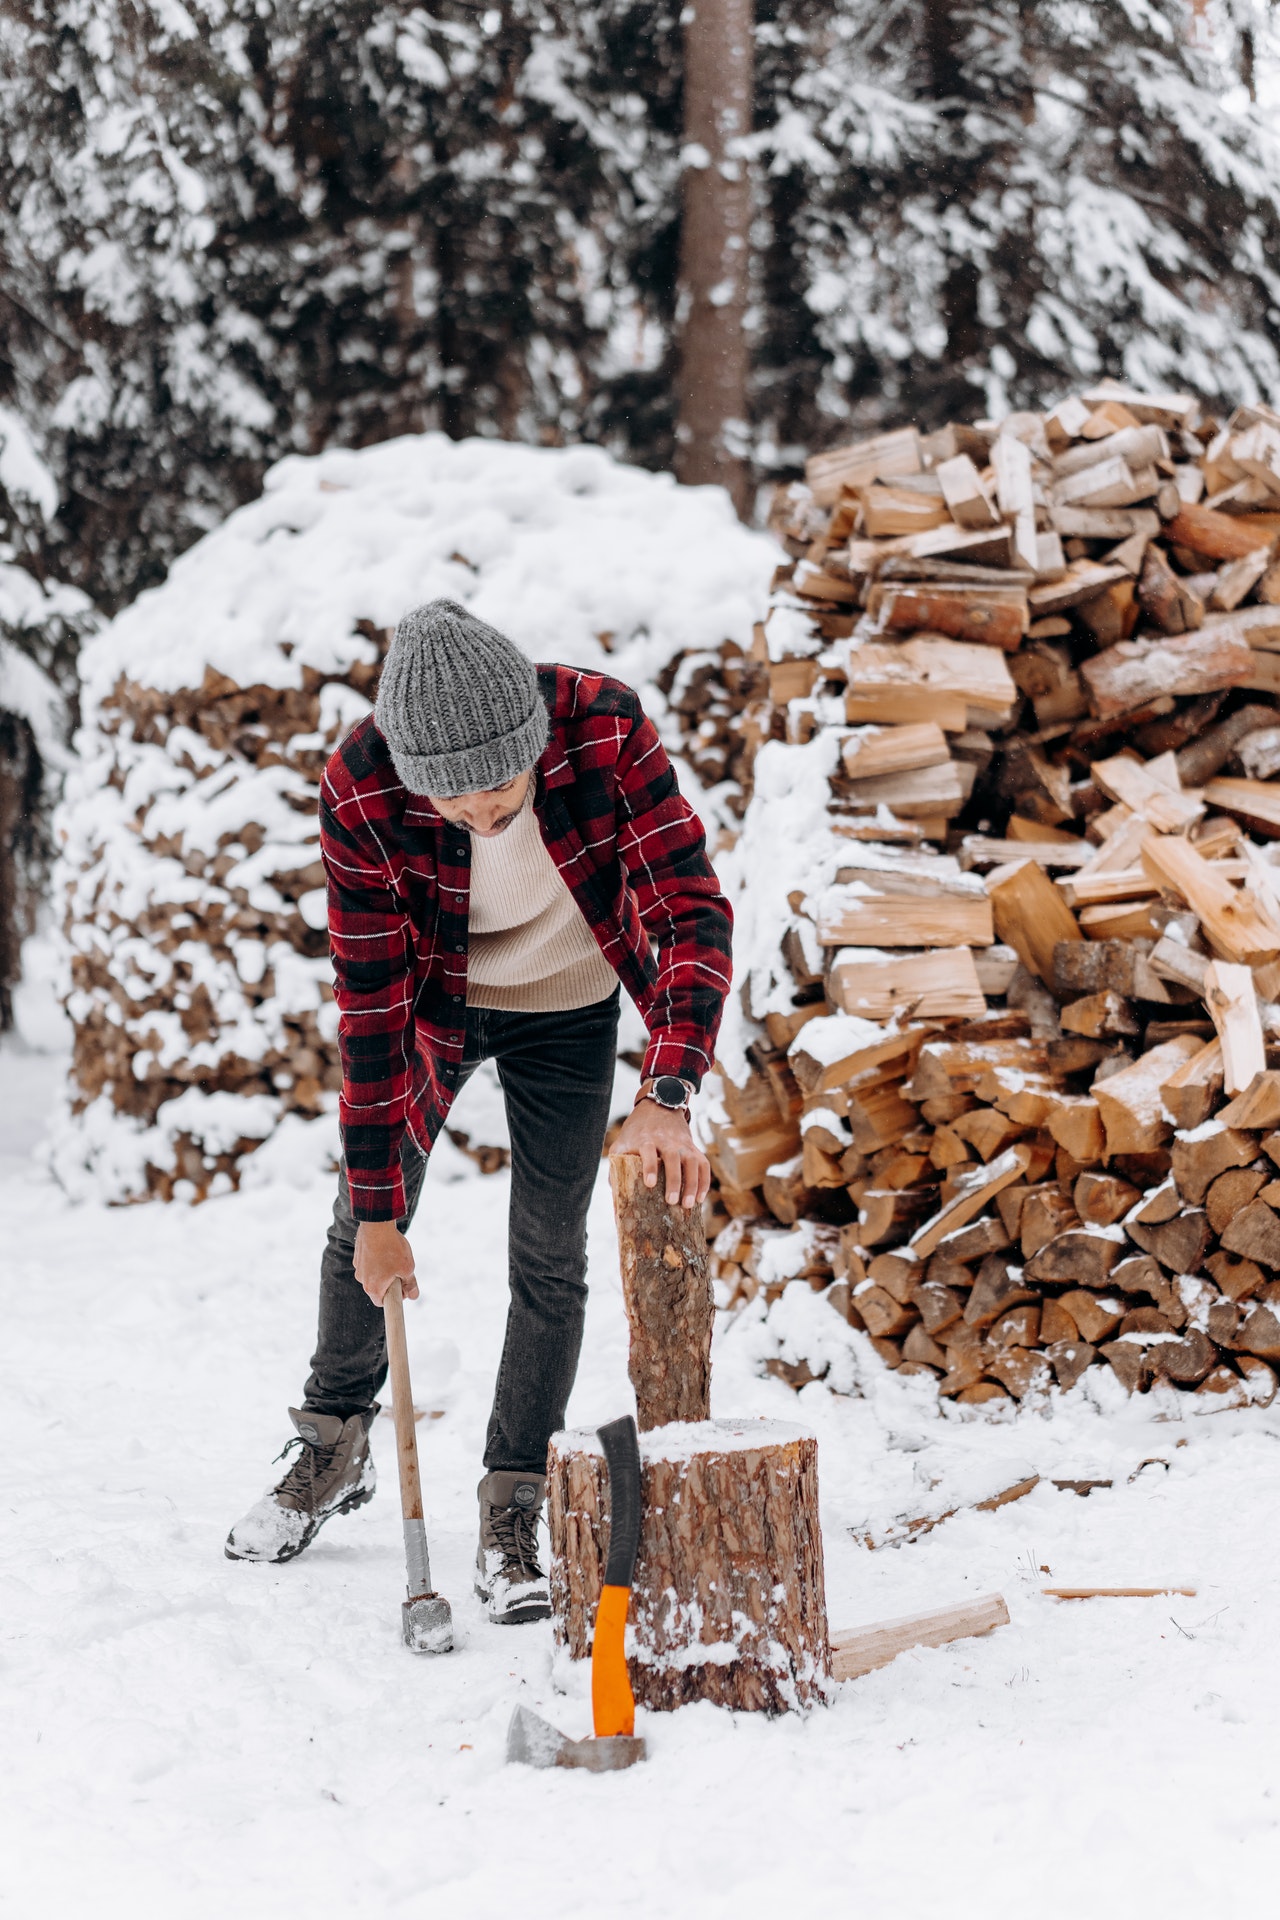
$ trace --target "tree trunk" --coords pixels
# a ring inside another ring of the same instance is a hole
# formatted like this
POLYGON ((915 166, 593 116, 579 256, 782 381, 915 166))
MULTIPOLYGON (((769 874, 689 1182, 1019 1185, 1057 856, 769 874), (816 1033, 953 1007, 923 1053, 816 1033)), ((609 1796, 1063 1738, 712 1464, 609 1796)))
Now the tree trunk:
POLYGON ((751 0, 691 0, 684 13, 684 137, 686 145, 680 259, 680 353, 676 469, 682 483, 726 486, 741 516, 749 506, 750 474, 746 455, 748 348, 744 327, 748 293, 751 194, 747 162, 727 152, 732 142, 750 133, 752 118, 754 8, 751 0))
POLYGON ((18 715, 0 710, 0 1033, 13 1026, 12 990, 20 976, 22 943, 34 924, 33 904, 23 857, 33 861, 38 842, 35 815, 40 787, 40 759, 29 723, 18 715))
MULTIPOLYGON (((771 1713, 804 1707, 824 1697, 831 1674, 818 1503, 816 1439, 781 1423, 752 1419, 703 1423, 641 1435, 642 1527, 631 1600, 628 1664, 636 1700, 652 1710, 670 1710, 694 1700, 771 1713)), ((551 1587, 555 1639, 575 1660, 588 1657, 608 1547, 607 1465, 595 1434, 566 1432, 553 1439, 548 1462, 551 1587)))
POLYGON ((638 1426, 642 1432, 675 1421, 705 1421, 709 1416, 710 1352, 714 1310, 707 1249, 700 1211, 667 1206, 662 1176, 654 1188, 645 1187, 639 1155, 626 1154, 610 1159, 625 1305, 631 1330, 629 1374, 636 1393, 638 1426))

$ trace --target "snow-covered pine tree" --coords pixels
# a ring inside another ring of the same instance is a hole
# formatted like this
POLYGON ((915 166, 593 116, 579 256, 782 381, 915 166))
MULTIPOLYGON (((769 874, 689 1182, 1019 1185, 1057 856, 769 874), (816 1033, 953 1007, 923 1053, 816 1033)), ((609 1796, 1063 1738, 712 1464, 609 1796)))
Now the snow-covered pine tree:
POLYGON ((1199 44, 1185 0, 811 0, 776 0, 759 26, 759 145, 768 218, 755 401, 763 464, 789 464, 798 451, 906 414, 926 425, 1037 402, 1076 379, 1116 373, 1148 385, 1181 385, 1224 405, 1280 393, 1280 140, 1238 82, 1246 10, 1255 60, 1263 12, 1235 0, 1207 45, 1199 44))
POLYGON ((448 0, 431 12, 392 0, 228 0, 159 5, 145 0, 14 0, 0 21, 0 384, 32 426, 57 476, 64 504, 38 555, 65 548, 66 570, 111 609, 163 574, 173 555, 257 489, 266 462, 286 451, 375 441, 423 427, 551 443, 588 437, 665 462, 671 450, 669 339, 674 286, 679 99, 676 13, 618 0, 580 9, 567 0, 513 0, 488 9, 448 0))
POLYGON ((93 626, 93 609, 85 594, 44 574, 40 559, 41 533, 57 512, 57 488, 18 413, 0 404, 0 1033, 13 1024, 11 991, 20 976, 22 943, 34 930, 52 855, 49 820, 66 754, 75 701, 74 663, 80 639, 93 626))
POLYGON ((26 563, 74 581, 110 610, 162 577, 176 549, 222 518, 237 497, 256 490, 264 462, 275 450, 275 417, 257 379, 247 324, 218 297, 207 266, 215 229, 207 207, 225 170, 226 90, 218 62, 189 12, 122 0, 15 0, 0 15, 0 258, 4 262, 0 303, 0 394, 22 414, 53 474, 59 499, 56 515, 30 534, 26 563))

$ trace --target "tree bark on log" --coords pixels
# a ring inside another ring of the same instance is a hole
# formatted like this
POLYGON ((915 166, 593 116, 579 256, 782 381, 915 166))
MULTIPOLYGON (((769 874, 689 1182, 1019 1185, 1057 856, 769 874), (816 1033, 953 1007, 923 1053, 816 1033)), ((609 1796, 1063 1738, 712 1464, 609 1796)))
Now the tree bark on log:
POLYGON ((709 1416, 710 1354, 714 1309, 707 1248, 700 1210, 667 1206, 662 1176, 654 1188, 645 1187, 640 1156, 627 1153, 610 1159, 624 1297, 631 1333, 629 1373, 636 1394, 638 1426, 642 1432, 676 1421, 706 1421, 709 1416))
MULTIPOLYGON (((695 1699, 767 1714, 804 1707, 826 1696, 831 1674, 814 1438, 778 1422, 751 1419, 683 1425, 641 1435, 642 1528, 632 1592, 628 1661, 636 1702, 653 1710, 670 1710, 695 1699)), ((607 1465, 595 1434, 566 1432, 553 1439, 548 1462, 551 1592, 555 1640, 574 1659, 587 1658, 609 1545, 607 1465)))
POLYGON ((751 486, 745 451, 749 346, 744 332, 750 259, 751 189, 747 161, 729 152, 730 144, 752 131, 755 14, 750 0, 694 0, 684 11, 684 164, 680 265, 681 325, 676 462, 677 477, 684 484, 720 484, 727 488, 740 515, 746 516, 751 486))

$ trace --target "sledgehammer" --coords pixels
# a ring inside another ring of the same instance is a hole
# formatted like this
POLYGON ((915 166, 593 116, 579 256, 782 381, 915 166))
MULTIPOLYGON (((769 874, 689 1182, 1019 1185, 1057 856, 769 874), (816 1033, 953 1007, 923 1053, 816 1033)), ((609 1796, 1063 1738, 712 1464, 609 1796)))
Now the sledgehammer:
POLYGON ((421 1653, 443 1653, 454 1646, 450 1603, 432 1589, 419 1471, 414 1412, 406 1342, 401 1283, 395 1280, 384 1297, 385 1328, 393 1399, 407 1572, 407 1597, 402 1606, 402 1636, 410 1650, 421 1653))

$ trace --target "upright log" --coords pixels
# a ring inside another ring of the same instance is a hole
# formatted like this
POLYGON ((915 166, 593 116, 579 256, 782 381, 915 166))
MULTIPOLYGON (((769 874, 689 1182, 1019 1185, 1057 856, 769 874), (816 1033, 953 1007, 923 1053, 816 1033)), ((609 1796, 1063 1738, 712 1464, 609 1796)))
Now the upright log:
POLYGON ((705 1421, 709 1418, 710 1354, 714 1309, 707 1248, 700 1210, 668 1206, 663 1177, 653 1189, 645 1186, 640 1156, 626 1153, 610 1160, 625 1306, 631 1329, 629 1373, 636 1394, 638 1426, 642 1432, 676 1421, 705 1421))
MULTIPOLYGON (((700 1211, 667 1206, 663 1185, 645 1187, 639 1156, 623 1155, 611 1161, 624 1296, 631 1332, 630 1375, 637 1398, 642 1474, 642 1534, 632 1587, 628 1657, 636 1700, 661 1711, 698 1699, 766 1713, 803 1707, 824 1696, 831 1677, 817 1486, 817 1441, 793 1428, 762 1420, 709 1420, 710 1349, 714 1307, 700 1211)), ((565 1433, 553 1438, 548 1461, 548 1512, 552 1552, 551 1595, 556 1642, 577 1660, 588 1656, 609 1544, 607 1465, 595 1434, 565 1433)))
MULTIPOLYGON (((825 1697, 831 1673, 818 1500, 816 1439, 790 1426, 761 1419, 673 1425, 641 1435, 642 1534, 633 1582, 628 1661, 636 1701, 653 1710, 669 1710, 695 1700, 769 1713, 804 1707, 825 1697)), ((548 1460, 549 1523, 552 1547, 551 1593, 555 1640, 574 1660, 587 1658, 609 1545, 607 1467, 596 1435, 575 1431, 554 1437, 548 1460)))

